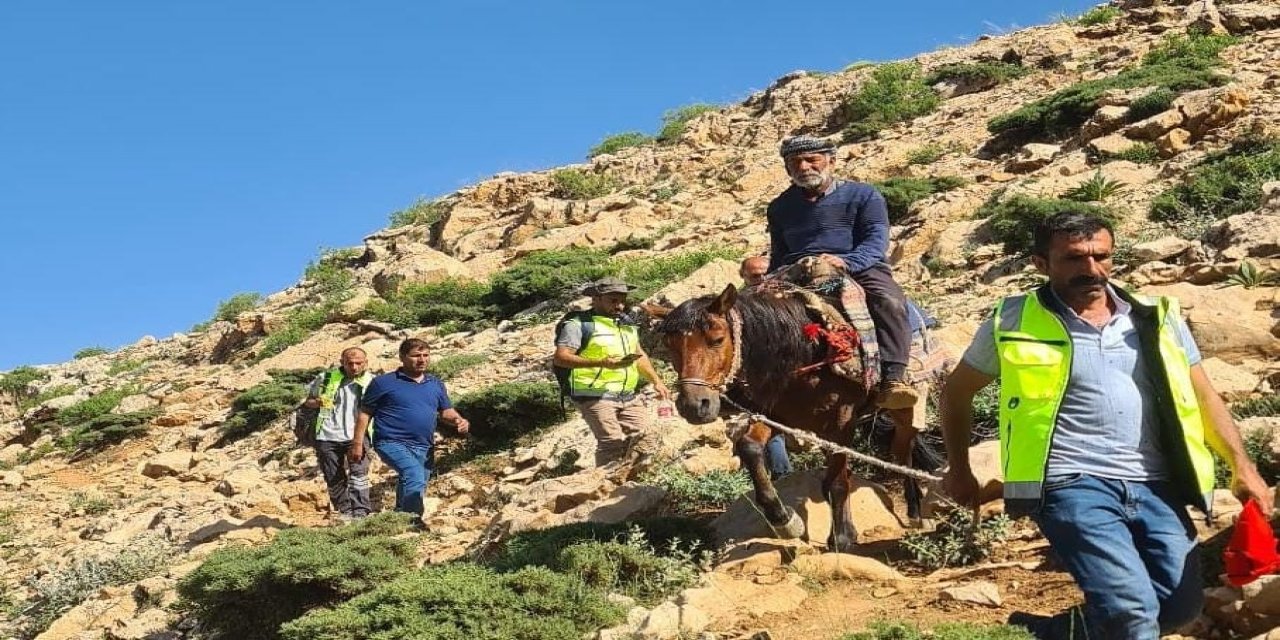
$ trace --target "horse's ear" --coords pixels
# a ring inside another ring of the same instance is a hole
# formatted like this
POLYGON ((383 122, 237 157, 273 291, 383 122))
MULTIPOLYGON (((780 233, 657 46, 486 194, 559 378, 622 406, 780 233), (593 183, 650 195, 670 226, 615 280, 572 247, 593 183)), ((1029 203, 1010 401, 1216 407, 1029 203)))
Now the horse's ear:
POLYGON ((726 315, 736 302, 737 294, 737 289, 733 284, 729 284, 710 304, 708 308, 708 312, 718 315, 726 315))
POLYGON ((641 303, 639 306, 650 318, 657 319, 665 318, 673 309, 672 308, 656 304, 648 303, 641 303))

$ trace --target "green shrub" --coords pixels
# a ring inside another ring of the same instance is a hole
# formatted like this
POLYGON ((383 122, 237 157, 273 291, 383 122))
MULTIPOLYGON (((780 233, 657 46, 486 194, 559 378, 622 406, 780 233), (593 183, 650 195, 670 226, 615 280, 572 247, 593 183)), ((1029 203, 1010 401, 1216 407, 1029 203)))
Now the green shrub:
POLYGON ((230 638, 269 639, 278 637, 279 626, 318 607, 336 605, 344 600, 379 587, 413 569, 415 540, 393 537, 408 530, 408 515, 385 512, 342 527, 285 529, 268 544, 260 547, 229 547, 214 552, 203 564, 180 581, 177 588, 183 608, 195 614, 205 627, 230 638))
POLYGON ((981 625, 969 623, 948 623, 939 625, 930 631, 922 630, 913 623, 880 621, 871 623, 869 630, 844 635, 839 640, 1034 640, 1034 636, 1021 627, 1001 625, 981 625))
POLYGON ((435 326, 449 322, 470 326, 495 317, 496 313, 485 301, 490 294, 490 287, 486 283, 468 279, 451 277, 434 283, 411 283, 400 286, 396 291, 383 299, 371 301, 364 312, 376 320, 391 323, 400 328, 423 326, 435 326))
POLYGON ((296 409, 306 397, 306 386, 317 375, 318 371, 284 371, 272 370, 270 380, 258 384, 246 390, 232 401, 232 411, 221 427, 221 437, 219 446, 241 439, 266 427, 296 409))
POLYGON ((1127 187, 1124 183, 1106 178, 1099 169, 1088 179, 1070 190, 1063 195, 1065 199, 1081 202, 1102 202, 1123 192, 1127 187))
POLYGON ((114 376, 134 371, 146 365, 145 361, 129 359, 122 359, 114 362, 107 370, 107 375, 114 376))
POLYGON ((620 187, 620 182, 610 174, 597 173, 576 169, 560 169, 550 174, 553 185, 551 194, 555 197, 573 200, 587 200, 606 195, 615 191, 620 187))
POLYGON ((725 246, 714 246, 682 252, 643 257, 619 259, 613 262, 618 272, 634 289, 629 296, 635 300, 643 300, 668 284, 678 281, 688 276, 698 269, 716 260, 723 259, 736 261, 741 259, 744 253, 742 249, 725 246))
MULTIPOLYGON (((1261 476, 1269 485, 1275 484, 1280 477, 1280 460, 1273 451, 1275 436, 1273 431, 1264 427, 1241 433, 1242 444, 1249 459, 1253 461, 1261 476)), ((1215 488, 1229 488, 1231 476, 1230 466, 1213 450, 1213 456, 1215 463, 1215 488)))
POLYGON ((48 373, 31 366, 19 366, 0 377, 0 392, 6 393, 16 402, 20 402, 28 396, 28 388, 34 383, 48 379, 48 373))
POLYGON ((1190 34, 1174 34, 1167 37, 1143 57, 1143 64, 1148 66, 1168 64, 1193 66, 1197 64, 1208 66, 1220 64, 1219 54, 1228 47, 1241 42, 1238 37, 1221 34, 1192 33, 1190 34))
POLYGON ((1159 87, 1130 102, 1127 119, 1134 122, 1142 120, 1171 109, 1173 101, 1178 97, 1178 93, 1166 87, 1159 87))
POLYGON ((1122 14, 1121 9, 1109 5, 1093 7, 1077 18, 1073 21, 1080 26, 1092 26, 1110 23, 1119 18, 1122 14))
POLYGON ((109 349, 99 346, 92 346, 80 349, 72 356, 77 360, 84 359, 110 353, 109 349))
POLYGON ((653 138, 640 132, 626 132, 609 136, 589 151, 588 157, 593 158, 600 155, 615 153, 623 149, 647 144, 653 142, 653 138))
POLYGON ((68 502, 68 507, 72 512, 79 513, 89 516, 101 515, 110 511, 115 507, 115 503, 111 500, 99 494, 93 494, 81 491, 77 491, 73 493, 68 502))
POLYGON ((1029 74, 1030 70, 1020 65, 996 61, 986 61, 974 63, 953 63, 941 65, 929 73, 923 81, 928 85, 933 85, 943 82, 974 84, 979 84, 987 86, 995 86, 1029 74))
POLYGON ((43 404, 49 400, 59 397, 70 395, 76 392, 77 386, 66 384, 68 385, 56 385, 37 394, 23 399, 19 403, 19 408, 24 411, 29 408, 43 404))
POLYGON ((448 204, 442 200, 431 200, 420 197, 407 207, 390 214, 390 226, 394 228, 412 225, 421 225, 432 226, 444 219, 450 210, 448 204))
POLYGON ((923 177, 922 178, 902 177, 891 178, 873 184, 885 198, 890 222, 894 224, 900 223, 908 216, 911 205, 918 201, 934 194, 953 190, 966 184, 965 179, 955 176, 923 177))
POLYGON ((317 259, 308 264, 304 272, 304 278, 312 284, 316 292, 325 299, 344 298, 350 297, 354 278, 349 268, 355 259, 362 255, 362 250, 354 248, 346 249, 323 249, 317 259))
POLYGON ((473 564, 434 565, 381 586, 333 609, 314 611, 281 627, 281 637, 290 640, 362 640, 370 638, 388 640, 580 640, 590 632, 622 621, 624 609, 607 600, 602 593, 589 589, 575 577, 560 575, 545 569, 530 568, 511 574, 498 574, 473 564))
POLYGON ((909 151, 906 157, 906 162, 908 166, 917 165, 928 165, 933 163, 950 153, 962 151, 962 147, 954 143, 949 144, 930 143, 909 151))
POLYGON ((844 115, 849 124, 845 131, 845 141, 855 141, 874 135, 880 130, 896 123, 908 121, 934 111, 941 102, 941 97, 923 80, 919 64, 907 62, 882 64, 873 71, 869 80, 845 100, 843 106, 844 115))
POLYGON ((1229 78, 1218 74, 1201 60, 1190 60, 1185 65, 1173 62, 1140 66, 1125 70, 1114 76, 1078 83, 1044 98, 1034 101, 1008 113, 997 116, 988 122, 988 130, 994 134, 1008 134, 1028 138, 1051 138, 1073 132, 1096 112, 1100 98, 1108 91, 1115 89, 1129 89, 1152 86, 1178 94, 1225 84, 1229 78))
POLYGON ((1231 412, 1238 419, 1263 416, 1280 417, 1280 394, 1274 393, 1237 402, 1231 405, 1231 412))
POLYGON ((89 422, 114 410, 123 398, 137 393, 137 386, 127 386, 108 389, 70 406, 59 410, 56 415, 55 421, 64 428, 73 428, 89 422))
POLYGON ((558 423, 562 420, 559 390, 555 384, 540 382, 504 382, 459 396, 454 403, 457 410, 471 422, 471 436, 469 444, 475 447, 497 450, 502 448, 520 436, 535 432, 558 423))
POLYGON ((75 560, 67 567, 49 572, 29 583, 33 595, 29 607, 25 610, 26 622, 24 630, 28 637, 38 635, 67 611, 84 601, 104 587, 128 584, 158 574, 167 567, 175 551, 172 545, 161 537, 145 534, 130 541, 125 547, 106 556, 75 560))
POLYGON ((213 318, 218 321, 233 321, 242 313, 253 310, 261 303, 263 296, 256 292, 246 292, 236 294, 219 304, 213 318))
POLYGON ((1176 222, 1194 219, 1219 219, 1254 210, 1260 206, 1263 195, 1261 187, 1266 182, 1280 179, 1280 140, 1245 140, 1220 153, 1211 156, 1191 171, 1183 183, 1173 187, 1154 199, 1151 206, 1150 217, 1156 221, 1176 222))
POLYGON ((702 114, 719 110, 718 106, 710 104, 699 103, 678 108, 667 112, 663 115, 661 127, 656 139, 659 144, 671 144, 677 141, 685 131, 689 122, 702 114))
POLYGON ((15 530, 14 516, 16 512, 13 508, 0 508, 0 545, 6 544, 11 541, 16 537, 15 530))
POLYGON ((704 474, 694 474, 675 464, 660 466, 645 477, 644 482, 664 489, 667 494, 667 500, 679 513, 695 514, 710 510, 722 510, 753 487, 750 479, 743 471, 714 470, 704 474))
POLYGON ((1154 144, 1147 142, 1139 142, 1118 153, 1108 155, 1107 159, 1128 161, 1140 164, 1152 164, 1158 162, 1160 158, 1159 152, 1157 148, 1154 144))
POLYGON ((336 309, 338 303, 322 303, 293 309, 285 315, 282 326, 268 335, 259 343, 255 359, 260 361, 283 352, 289 347, 302 342, 326 324, 330 316, 336 309))
POLYGON ((935 569, 973 564, 989 558, 995 547, 1009 538, 1011 522, 1006 516, 1000 515, 975 524, 973 511, 965 508, 957 508, 939 516, 938 526, 932 532, 910 532, 899 542, 912 557, 914 562, 927 569, 935 569))
POLYGON ((1032 249, 1035 228, 1039 223, 1055 214, 1068 211, 1102 216, 1114 223, 1116 219, 1113 212, 1093 204, 1061 199, 1039 198, 1019 194, 999 201, 990 201, 978 210, 976 217, 989 217, 989 227, 994 239, 1004 244, 1006 252, 1013 254, 1028 254, 1032 249))
POLYGON ((663 599, 697 582, 700 564, 705 564, 704 558, 697 557, 699 550, 696 544, 684 545, 678 540, 671 542, 666 556, 655 553, 640 528, 634 528, 624 541, 605 542, 595 541, 577 542, 558 552, 555 569, 559 572, 579 577, 588 585, 607 592, 617 592, 637 599, 640 603, 651 606, 663 599))
POLYGON ((489 357, 481 354, 457 354, 432 360, 430 364, 430 371, 442 380, 447 380, 455 376, 462 371, 487 362, 489 357))
POLYGON ((497 307, 503 317, 508 317, 544 301, 566 301, 577 296, 582 285, 608 275, 616 275, 616 269, 611 266, 607 254, 597 249, 571 248, 533 252, 491 278, 488 301, 497 307))
POLYGON ((75 426, 59 439, 59 446, 72 453, 76 457, 89 453, 102 450, 131 438, 139 437, 147 433, 150 421, 158 415, 158 411, 149 410, 122 414, 108 413, 96 416, 75 426))
POLYGON ((713 531, 703 522, 683 517, 661 517, 611 524, 585 522, 515 533, 505 540, 501 549, 487 564, 500 571, 512 571, 529 566, 556 567, 559 551, 577 543, 592 541, 599 542, 622 542, 632 535, 632 530, 638 528, 659 555, 674 547, 689 546, 710 550, 714 536, 713 531))

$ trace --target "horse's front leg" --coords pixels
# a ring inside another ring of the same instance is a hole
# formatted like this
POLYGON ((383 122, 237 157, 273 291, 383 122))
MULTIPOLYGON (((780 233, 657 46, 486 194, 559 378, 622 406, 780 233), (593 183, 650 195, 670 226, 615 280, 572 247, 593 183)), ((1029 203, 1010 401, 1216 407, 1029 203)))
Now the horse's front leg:
POLYGON ((765 446, 771 434, 771 430, 764 424, 756 422, 750 425, 744 435, 738 439, 735 447, 743 465, 752 480, 757 504, 767 521, 779 537, 791 539, 801 537, 805 532, 805 526, 803 521, 794 510, 783 505, 772 482, 765 458, 765 446))
POLYGON ((829 552, 847 552, 852 551, 857 542, 857 535, 848 506, 850 494, 853 488, 852 476, 848 467, 848 457, 841 453, 834 453, 828 457, 826 474, 823 484, 823 491, 831 507, 832 513, 832 528, 827 543, 829 552))
MULTIPOLYGON (((918 431, 915 427, 916 411, 912 408, 885 411, 894 425, 894 430, 891 448, 891 455, 895 463, 902 466, 913 468, 913 452, 918 431)), ((918 526, 921 521, 922 492, 918 483, 914 478, 904 477, 904 490, 908 519, 913 526, 918 526)))

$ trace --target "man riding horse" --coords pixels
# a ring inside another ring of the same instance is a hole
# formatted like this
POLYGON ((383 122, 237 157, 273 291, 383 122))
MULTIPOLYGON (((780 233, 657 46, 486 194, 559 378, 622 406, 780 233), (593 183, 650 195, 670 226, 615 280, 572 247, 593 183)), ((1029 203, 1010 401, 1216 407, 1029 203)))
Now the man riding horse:
POLYGON ((912 339, 905 296, 893 277, 886 256, 889 244, 889 224, 886 204, 882 195, 869 184, 838 179, 833 176, 834 146, 828 140, 802 135, 783 140, 780 151, 793 184, 768 205, 767 216, 771 245, 769 272, 773 273, 808 256, 816 256, 832 268, 846 272, 864 289, 881 355, 881 379, 877 404, 884 409, 903 409, 913 407, 918 400, 918 392, 907 382, 906 375, 912 339))

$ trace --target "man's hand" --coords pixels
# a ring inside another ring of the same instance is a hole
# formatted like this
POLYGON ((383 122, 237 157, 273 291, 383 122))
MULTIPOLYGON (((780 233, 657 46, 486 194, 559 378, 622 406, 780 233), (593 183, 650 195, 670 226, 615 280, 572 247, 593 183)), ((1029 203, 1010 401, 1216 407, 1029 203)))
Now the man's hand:
POLYGON ((837 256, 830 254, 820 254, 819 259, 830 266, 841 269, 847 269, 847 266, 843 260, 837 256))
POLYGON ((602 368, 614 369, 627 367, 634 363, 640 358, 640 354, 631 354, 621 357, 606 357, 599 360, 599 366, 602 368))
POLYGON ((318 397, 308 397, 303 403, 304 407, 312 409, 320 408, 321 402, 318 397))
POLYGON ((348 457, 351 462, 358 462, 362 460, 364 456, 364 450, 362 442, 353 441, 348 452, 348 457))
POLYGON ((943 479, 943 492, 960 505, 974 509, 978 507, 979 488, 977 480, 970 469, 953 469, 947 472, 943 479))
POLYGON ((468 420, 459 416, 454 422, 454 426, 460 435, 465 435, 469 433, 469 428, 470 424, 468 420))
POLYGON ((660 380, 653 383, 654 390, 660 400, 666 401, 670 399, 670 391, 660 380))
POLYGON ((1271 493, 1266 483, 1261 477, 1253 464, 1248 463, 1233 476, 1230 486, 1233 493, 1242 504, 1250 498, 1255 499, 1262 511, 1269 519, 1272 515, 1274 506, 1271 493))

